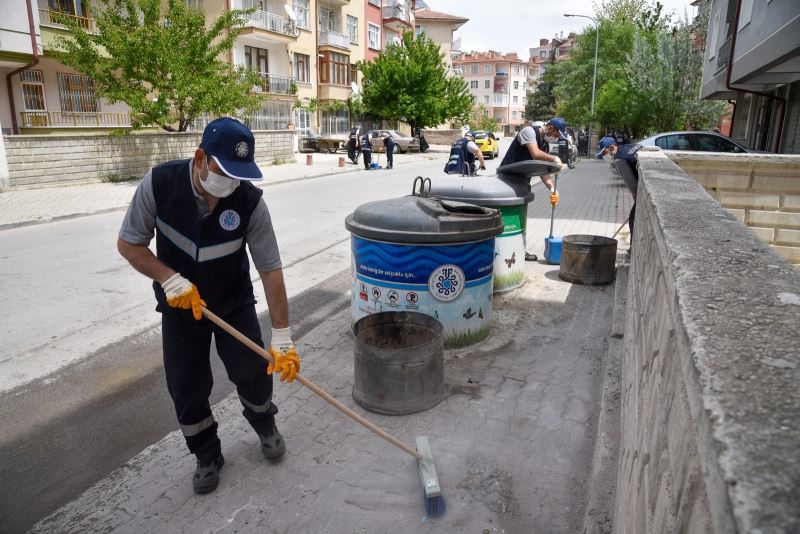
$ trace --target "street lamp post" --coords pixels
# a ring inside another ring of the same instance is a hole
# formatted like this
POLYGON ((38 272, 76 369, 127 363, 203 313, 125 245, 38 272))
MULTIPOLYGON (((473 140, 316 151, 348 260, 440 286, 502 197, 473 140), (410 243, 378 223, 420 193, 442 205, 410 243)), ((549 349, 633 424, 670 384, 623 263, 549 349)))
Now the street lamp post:
MULTIPOLYGON (((591 147, 592 124, 594 111, 595 95, 598 53, 599 45, 599 28, 597 20, 590 16, 573 14, 564 14, 565 17, 575 17, 586 18, 590 20, 594 23, 596 31, 596 38, 593 76, 589 126, 588 131, 588 141, 591 147)), ((591 149, 590 147, 586 153, 590 153, 591 149)))

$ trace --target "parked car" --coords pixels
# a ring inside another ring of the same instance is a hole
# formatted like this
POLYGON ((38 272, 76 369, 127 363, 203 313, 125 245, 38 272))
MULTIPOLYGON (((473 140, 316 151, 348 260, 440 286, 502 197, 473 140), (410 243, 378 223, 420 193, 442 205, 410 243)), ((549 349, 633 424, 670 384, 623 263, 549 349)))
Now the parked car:
POLYGON ((727 137, 714 132, 696 131, 685 131, 683 132, 669 132, 657 134, 637 142, 644 146, 656 146, 666 150, 677 150, 694 151, 740 153, 746 153, 751 151, 727 137))
POLYGON ((475 142, 483 154, 483 155, 493 159, 499 156, 499 144, 493 132, 480 131, 474 131, 468 132, 474 136, 475 142))
POLYGON ((405 153, 409 151, 419 151, 420 146, 419 139, 404 135, 394 130, 372 130, 367 133, 369 137, 372 147, 374 153, 383 153, 385 150, 381 137, 387 133, 391 135, 395 144, 394 149, 394 153, 405 153))

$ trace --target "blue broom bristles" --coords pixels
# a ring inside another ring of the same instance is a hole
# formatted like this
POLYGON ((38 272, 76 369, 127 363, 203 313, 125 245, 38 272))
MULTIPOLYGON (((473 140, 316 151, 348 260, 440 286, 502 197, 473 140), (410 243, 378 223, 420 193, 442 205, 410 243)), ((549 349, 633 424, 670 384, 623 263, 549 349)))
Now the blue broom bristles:
POLYGON ((433 497, 424 497, 425 503, 425 507, 427 516, 432 518, 439 517, 443 516, 446 511, 446 504, 445 500, 443 496, 437 496, 433 497))

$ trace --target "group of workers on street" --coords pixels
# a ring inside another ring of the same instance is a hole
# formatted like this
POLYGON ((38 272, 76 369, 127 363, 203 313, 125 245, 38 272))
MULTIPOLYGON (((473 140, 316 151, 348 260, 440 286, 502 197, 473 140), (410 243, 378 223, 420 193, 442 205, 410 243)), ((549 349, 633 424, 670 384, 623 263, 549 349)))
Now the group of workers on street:
MULTIPOLYGON (((256 142, 253 133, 237 119, 222 117, 207 124, 200 143, 191 158, 171 161, 153 167, 138 185, 117 237, 118 252, 138 271, 152 279, 157 311, 161 313, 162 343, 166 383, 187 448, 197 458, 192 480, 193 490, 200 495, 216 489, 224 459, 215 421, 209 402, 213 381, 209 357, 212 338, 230 379, 235 385, 245 418, 257 434, 264 457, 276 461, 286 452, 286 445, 274 421, 279 408, 273 402, 273 373, 279 373, 281 381, 292 382, 301 367, 300 358, 292 341, 282 263, 268 207, 262 196, 264 191, 253 184, 264 176, 254 159, 256 142), (260 346, 264 346, 255 305, 248 250, 262 282, 271 320, 271 333, 268 350, 272 360, 266 367, 263 358, 207 318, 209 310, 260 346), (155 254, 148 246, 155 236, 155 254)), ((515 136, 500 166, 527 160, 547 161, 564 170, 565 164, 549 152, 547 138, 566 138, 566 121, 555 117, 541 127, 527 125, 515 136)), ((603 137, 596 158, 611 158, 635 199, 637 179, 636 159, 640 145, 618 145, 614 137, 603 137)), ((484 157, 468 132, 452 146, 445 173, 474 175, 476 159, 480 169, 485 169, 484 157)), ((354 129, 347 147, 352 152, 359 142, 366 169, 370 167, 372 147, 368 134, 360 135, 360 129, 354 129)), ((550 174, 539 177, 550 192, 550 203, 554 208, 560 198, 550 174)), ((390 169, 394 144, 390 134, 382 136, 390 169)), ((635 203, 629 218, 633 231, 635 203)), ((535 255, 526 254, 526 260, 536 260, 535 255)))
MULTIPOLYGON (((371 170, 373 146, 368 133, 361 134, 361 126, 359 125, 352 129, 349 135, 347 146, 348 156, 353 163, 357 164, 359 157, 363 156, 364 166, 366 170, 371 170)), ((384 132, 380 137, 383 144, 387 159, 387 169, 392 169, 394 162, 395 143, 390 133, 384 132)))

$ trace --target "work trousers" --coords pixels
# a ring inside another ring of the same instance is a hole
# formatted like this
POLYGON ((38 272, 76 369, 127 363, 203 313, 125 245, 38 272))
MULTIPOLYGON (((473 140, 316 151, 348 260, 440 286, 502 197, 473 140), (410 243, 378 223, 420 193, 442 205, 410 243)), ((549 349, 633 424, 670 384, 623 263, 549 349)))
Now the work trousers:
MULTIPOLYGON (((228 377, 235 385, 244 410, 243 414, 258 434, 265 434, 274 424, 274 415, 279 411, 272 401, 273 382, 271 376, 266 374, 267 361, 205 318, 199 321, 191 321, 169 313, 162 313, 162 336, 164 365, 168 390, 173 401, 178 421, 189 449, 202 463, 217 458, 222 449, 217 434, 217 424, 210 409, 209 398, 214 383, 210 363, 210 348, 213 335, 217 351, 226 369, 228 377)), ((254 304, 250 304, 233 311, 223 319, 256 343, 264 347, 254 304)))
POLYGON ((370 165, 372 161, 372 151, 370 150, 366 150, 362 149, 362 154, 364 162, 365 169, 369 170, 370 169, 370 165))
POLYGON ((387 163, 388 167, 393 167, 394 143, 390 143, 386 145, 385 144, 386 150, 387 163))

